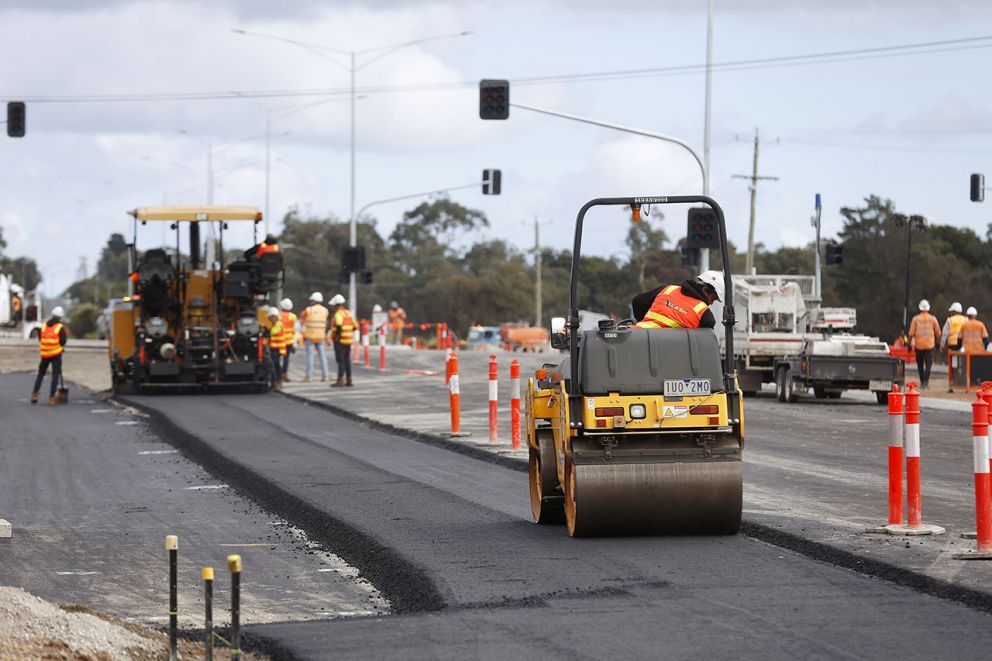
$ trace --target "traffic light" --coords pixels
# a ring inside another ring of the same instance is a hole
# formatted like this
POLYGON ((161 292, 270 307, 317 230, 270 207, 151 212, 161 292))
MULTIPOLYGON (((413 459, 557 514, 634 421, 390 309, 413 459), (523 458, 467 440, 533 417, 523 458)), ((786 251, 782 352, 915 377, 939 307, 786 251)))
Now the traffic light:
POLYGON ((825 247, 826 251, 826 265, 842 264, 843 260, 843 244, 831 243, 827 243, 825 247))
POLYGON ((711 208, 690 208, 688 212, 688 221, 686 247, 690 249, 718 249, 720 245, 720 239, 718 222, 716 214, 711 208))
POLYGON ((499 195, 501 192, 501 170, 497 169, 483 169, 482 188, 483 195, 499 195))
POLYGON ((338 272, 338 284, 350 284, 350 272, 343 268, 338 272))
POLYGON ((342 259, 342 271, 349 273, 362 271, 365 267, 365 246, 356 246, 354 247, 347 247, 343 250, 342 259))
POLYGON ((972 202, 984 202, 984 192, 985 188, 984 181, 984 175, 979 173, 971 174, 970 181, 970 198, 972 202))
POLYGON ((509 92, 509 81, 505 80, 483 79, 480 83, 479 112, 481 120, 508 120, 510 107, 509 92))
POLYGON ((370 270, 365 270, 358 274, 358 278, 360 283, 365 284, 373 284, 373 272, 370 270))
POLYGON ((10 137, 24 137, 25 133, 25 103, 13 101, 7 103, 7 135, 10 137))

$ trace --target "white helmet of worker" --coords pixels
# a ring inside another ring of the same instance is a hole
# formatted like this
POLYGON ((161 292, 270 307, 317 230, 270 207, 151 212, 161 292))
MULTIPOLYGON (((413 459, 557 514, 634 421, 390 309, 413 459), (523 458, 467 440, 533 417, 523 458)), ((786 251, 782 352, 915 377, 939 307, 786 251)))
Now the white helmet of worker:
POLYGON ((312 302, 323 303, 323 294, 320 292, 313 292, 310 296, 309 300, 312 302))
POLYGON ((930 304, 928 300, 922 299, 918 305, 918 309, 925 312, 930 310, 930 304))
POLYGON ((61 318, 65 316, 64 309, 60 306, 56 306, 52 311, 52 316, 56 318, 61 318))
POLYGON ((373 313, 381 313, 382 311, 382 306, 378 304, 374 304, 372 310, 373 313))
POLYGON ((342 294, 337 294, 330 299, 330 305, 345 305, 346 301, 342 294))
POLYGON ((972 306, 967 309, 966 314, 967 316, 972 317, 977 317, 977 312, 976 307, 972 306))
POLYGON ((288 298, 284 298, 280 303, 281 309, 285 311, 291 311, 293 307, 292 300, 288 298))
POLYGON ((22 295, 24 292, 24 288, 17 284, 11 284, 10 289, 11 293, 18 295, 22 295))
POLYGON ((722 272, 713 270, 709 270, 700 274, 696 279, 699 284, 712 286, 716 293, 716 300, 722 301, 724 294, 724 281, 722 272))
POLYGON ((962 306, 960 302, 953 302, 950 307, 948 311, 960 314, 962 311, 962 306))
POLYGON ((267 313, 270 318, 274 317, 278 318, 280 313, 279 312, 278 308, 274 306, 270 306, 267 313))

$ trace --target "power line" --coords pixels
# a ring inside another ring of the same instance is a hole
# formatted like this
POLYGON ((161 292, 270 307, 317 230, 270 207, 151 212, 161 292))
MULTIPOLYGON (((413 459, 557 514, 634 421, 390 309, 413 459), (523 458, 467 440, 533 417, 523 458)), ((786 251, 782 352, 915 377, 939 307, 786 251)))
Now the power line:
MULTIPOLYGON (((887 46, 725 61, 712 64, 712 71, 738 71, 838 63, 979 49, 992 48, 992 34, 973 37, 887 46)), ((348 87, 324 88, 202 92, 160 92, 63 95, 4 95, 10 98, 18 98, 36 104, 149 102, 172 101, 194 101, 321 96, 344 96, 352 93, 348 87)), ((705 72, 706 64, 694 64, 662 67, 523 77, 511 79, 514 85, 545 85, 687 75, 705 72)), ((453 90, 477 87, 478 80, 356 87, 355 93, 367 94, 398 93, 453 90)))

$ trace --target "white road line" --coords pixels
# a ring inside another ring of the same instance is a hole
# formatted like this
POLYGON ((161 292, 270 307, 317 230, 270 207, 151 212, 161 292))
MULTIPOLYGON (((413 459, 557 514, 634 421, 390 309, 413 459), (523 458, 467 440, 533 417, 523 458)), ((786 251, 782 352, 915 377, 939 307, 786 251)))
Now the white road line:
POLYGON ((135 425, 139 424, 139 421, 118 421, 114 423, 119 426, 124 426, 135 425))
POLYGON ((55 575, 66 576, 84 576, 100 574, 100 572, 94 571, 57 571, 55 575))
POLYGON ((175 454, 179 452, 176 450, 153 450, 149 451, 142 451, 137 454, 141 455, 158 455, 175 454))
POLYGON ((186 487, 185 490, 208 490, 228 488, 228 485, 224 484, 218 485, 206 485, 186 487))
POLYGON ((94 413, 107 413, 113 411, 110 409, 93 409, 89 412, 94 413))

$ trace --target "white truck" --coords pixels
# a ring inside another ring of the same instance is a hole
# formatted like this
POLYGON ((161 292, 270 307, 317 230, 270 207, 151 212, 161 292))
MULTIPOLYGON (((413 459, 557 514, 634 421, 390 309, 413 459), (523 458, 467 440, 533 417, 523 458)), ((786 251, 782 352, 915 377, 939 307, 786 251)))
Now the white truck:
POLYGON ((32 294, 25 292, 24 288, 14 282, 11 276, 4 274, 0 274, 0 336, 13 337, 18 337, 22 339, 35 339, 39 337, 42 324, 42 306, 40 293, 36 291, 32 294))
MULTIPOLYGON (((873 390, 879 403, 884 403, 893 384, 905 382, 903 362, 888 355, 889 346, 878 338, 854 333, 857 312, 851 308, 821 308, 814 295, 815 283, 813 276, 791 275, 733 276, 735 309, 735 356, 741 390, 748 395, 756 394, 764 383, 775 383, 779 401, 794 402, 800 394, 811 389, 817 398, 838 398, 846 389, 873 390)), ((713 312, 720 320, 722 311, 717 308, 713 312)))

